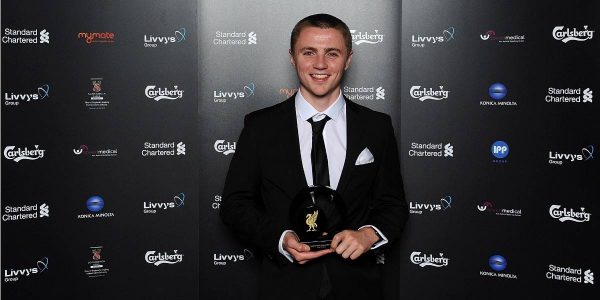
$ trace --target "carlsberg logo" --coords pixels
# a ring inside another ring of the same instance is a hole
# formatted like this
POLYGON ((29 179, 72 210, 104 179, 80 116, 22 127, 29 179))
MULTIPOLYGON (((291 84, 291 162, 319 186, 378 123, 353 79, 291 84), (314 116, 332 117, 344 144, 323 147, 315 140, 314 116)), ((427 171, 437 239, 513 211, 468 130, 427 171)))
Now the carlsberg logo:
POLYGON ((570 41, 575 41, 582 42, 587 40, 591 40, 593 38, 594 30, 588 30, 588 25, 584 25, 584 30, 578 30, 575 28, 570 29, 563 26, 557 26, 553 29, 552 34, 555 39, 566 43, 570 41))
POLYGON ((439 253, 439 257, 435 257, 431 254, 427 255, 420 252, 415 251, 410 255, 410 259, 412 263, 419 265, 421 267, 429 266, 438 267, 443 267, 447 266, 449 262, 448 258, 443 257, 444 253, 439 253))
POLYGON ((44 157, 45 150, 39 149, 39 145, 34 145, 35 149, 28 149, 26 146, 24 149, 18 148, 15 151, 15 146, 9 146, 5 147, 4 152, 4 157, 8 159, 13 161, 18 162, 22 160, 36 160, 44 157))
POLYGON ((178 254, 178 250, 173 250, 174 254, 168 254, 167 252, 161 253, 156 252, 158 251, 147 251, 145 255, 145 261, 148 263, 153 264, 156 266, 163 264, 173 264, 177 263, 182 262, 183 254, 179 253, 178 254))
POLYGON ((584 207, 579 208, 581 209, 580 213, 572 209, 567 210, 565 207, 561 209, 561 205, 552 205, 549 210, 550 217, 557 219, 562 222, 571 221, 580 223, 585 222, 589 222, 591 218, 591 213, 586 213, 584 207))

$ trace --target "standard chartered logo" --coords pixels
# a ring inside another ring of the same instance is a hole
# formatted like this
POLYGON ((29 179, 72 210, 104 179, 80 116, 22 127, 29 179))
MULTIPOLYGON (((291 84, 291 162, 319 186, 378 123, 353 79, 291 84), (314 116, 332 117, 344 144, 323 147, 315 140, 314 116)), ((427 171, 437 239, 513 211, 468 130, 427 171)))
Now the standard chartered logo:
POLYGON ((584 273, 584 283, 589 284, 594 284, 594 275, 592 271, 588 269, 584 273))
POLYGON ((587 88, 583 91, 583 102, 592 102, 593 95, 593 91, 591 89, 587 88))
POLYGON ((177 145, 177 155, 185 155, 186 153, 186 146, 183 142, 179 142, 177 145))
POLYGON ((49 43, 49 32, 45 29, 43 29, 40 33, 40 43, 49 43))
POLYGON ((40 217, 49 217, 49 206, 47 204, 43 203, 44 204, 40 205, 40 217))
POLYGON ((255 32, 249 32, 248 37, 248 44, 257 44, 257 37, 255 32))
POLYGON ((453 157, 453 146, 449 143, 444 146, 444 156, 447 157, 453 157))
POLYGON ((381 87, 378 87, 376 90, 376 100, 384 100, 385 98, 385 89, 381 87))

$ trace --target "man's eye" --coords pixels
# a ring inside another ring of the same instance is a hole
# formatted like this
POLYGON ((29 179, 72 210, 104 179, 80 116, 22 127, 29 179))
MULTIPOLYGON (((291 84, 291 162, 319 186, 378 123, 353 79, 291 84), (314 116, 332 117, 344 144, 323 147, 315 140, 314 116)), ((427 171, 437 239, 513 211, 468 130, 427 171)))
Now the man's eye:
POLYGON ((311 56, 315 54, 314 53, 313 51, 307 51, 303 52, 303 55, 307 56, 311 56))
POLYGON ((327 54, 328 56, 333 57, 338 57, 339 55, 339 54, 335 52, 331 52, 327 54))

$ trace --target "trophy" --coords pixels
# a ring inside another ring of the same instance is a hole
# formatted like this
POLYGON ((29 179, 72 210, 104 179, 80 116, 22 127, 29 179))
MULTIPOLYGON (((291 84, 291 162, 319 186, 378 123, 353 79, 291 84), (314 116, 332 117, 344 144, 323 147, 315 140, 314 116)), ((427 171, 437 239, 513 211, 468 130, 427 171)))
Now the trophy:
POLYGON ((301 242, 310 246, 311 251, 315 251, 329 248, 334 235, 344 229, 346 224, 346 207, 339 194, 334 190, 325 186, 310 186, 300 191, 293 200, 290 209, 290 215, 292 228, 298 236, 301 242))

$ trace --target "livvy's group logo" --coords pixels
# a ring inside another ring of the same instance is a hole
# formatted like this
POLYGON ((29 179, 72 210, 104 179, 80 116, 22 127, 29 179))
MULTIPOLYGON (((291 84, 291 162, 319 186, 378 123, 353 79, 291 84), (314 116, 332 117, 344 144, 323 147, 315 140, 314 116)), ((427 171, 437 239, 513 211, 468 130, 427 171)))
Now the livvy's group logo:
POLYGON ((19 162, 23 160, 37 160, 43 158, 45 155, 46 150, 41 149, 39 145, 34 145, 34 148, 23 147, 23 148, 15 146, 6 146, 3 152, 5 159, 11 160, 15 162, 19 162))
POLYGON ((525 42, 525 35, 519 34, 507 35, 503 35, 497 34, 495 30, 489 30, 484 33, 485 34, 480 34, 480 36, 481 40, 488 41, 492 41, 502 43, 521 43, 525 42))
POLYGON ((453 199, 452 196, 444 196, 446 197, 440 198, 439 203, 420 203, 412 200, 409 204, 409 213, 414 214, 421 214, 435 212, 445 211, 451 208, 452 203, 453 199))
POLYGON ((146 262, 155 266, 166 264, 172 265, 173 264, 181 263, 183 259, 183 254, 178 252, 180 250, 172 250, 172 253, 165 251, 161 252, 152 250, 146 252, 144 258, 146 262))
POLYGON ((448 99, 450 91, 448 90, 444 90, 444 86, 442 85, 435 89, 431 87, 427 88, 420 85, 415 85, 411 87, 409 92, 411 97, 418 100, 422 102, 427 101, 425 100, 440 101, 446 99, 448 99))
POLYGON ((368 44, 375 44, 382 43, 384 39, 384 34, 379 32, 379 30, 367 31, 359 31, 351 28, 350 32, 352 37, 352 40, 355 45, 368 44))
POLYGON ((449 258, 445 257, 443 253, 439 253, 439 254, 435 256, 432 254, 427 254, 417 251, 413 251, 410 256, 410 261, 415 264, 421 267, 425 267, 429 266, 439 268, 448 266, 449 262, 449 258))
POLYGON ((343 93, 349 100, 358 101, 385 100, 386 94, 386 90, 382 86, 376 87, 368 87, 360 86, 362 87, 357 87, 343 86, 343 93))
POLYGON ((35 266, 31 266, 23 268, 8 268, 4 269, 4 282, 15 282, 22 278, 28 278, 31 276, 36 276, 48 270, 49 268, 49 261, 48 257, 43 257, 37 261, 35 266))
POLYGON ((4 28, 2 38, 2 43, 5 44, 50 44, 50 33, 45 29, 18 29, 4 28))
POLYGON ((235 153, 236 147, 236 143, 238 142, 227 142, 224 140, 216 140, 214 144, 214 148, 216 152, 221 153, 224 155, 227 155, 235 153))
POLYGON ((453 144, 449 143, 442 142, 438 143, 422 143, 412 142, 410 145, 410 149, 407 154, 411 157, 426 157, 430 158, 434 157, 443 158, 454 158, 453 144))
POLYGON ((77 147, 72 149, 74 155, 79 156, 101 157, 116 157, 118 154, 118 149, 114 148, 114 149, 110 148, 102 149, 95 150, 90 148, 87 144, 82 144, 77 147))
POLYGON ((593 159, 594 151, 594 145, 590 145, 582 148, 580 153, 574 152, 576 153, 565 153, 561 151, 554 151, 550 150, 548 153, 548 163, 554 165, 564 165, 577 162, 584 162, 593 159))
POLYGON ((593 103, 593 90, 589 88, 561 88, 549 87, 547 94, 544 99, 548 103, 593 103))
POLYGON ((175 44, 179 44, 184 43, 188 36, 188 33, 186 28, 183 27, 175 30, 173 34, 144 34, 144 47, 149 48, 156 48, 160 46, 163 46, 175 44))
POLYGON ((77 38, 84 41, 87 45, 98 43, 114 43, 116 38, 116 34, 113 32, 80 32, 77 34, 77 38))
POLYGON ((183 96, 184 90, 180 89, 179 85, 175 85, 171 88, 165 87, 158 87, 155 85, 148 85, 145 89, 144 93, 146 97, 155 101, 166 100, 172 100, 181 99, 183 96))
POLYGON ((143 206, 143 214, 156 214, 157 212, 164 211, 171 209, 184 207, 185 201, 185 193, 179 193, 173 197, 173 200, 168 202, 144 201, 143 206))
POLYGON ((435 35, 413 34, 411 37, 411 46, 414 48, 423 48, 427 45, 441 45, 449 43, 455 40, 455 35, 456 29, 453 27, 449 27, 443 30, 442 30, 440 34, 435 35))
POLYGON ((2 216, 2 221, 12 221, 31 220, 41 218, 50 218, 50 207, 45 203, 43 203, 39 205, 38 204, 30 205, 12 206, 8 205, 4 207, 4 213, 2 216))
POLYGON ((251 250, 247 249, 243 249, 240 253, 233 254, 213 253, 213 262, 215 266, 224 266, 228 264, 244 262, 250 260, 254 258, 254 254, 251 250))
POLYGON ((23 103, 27 103, 39 101, 48 99, 50 96, 50 87, 48 84, 44 84, 38 87, 37 86, 37 91, 32 91, 24 93, 14 92, 3 92, 3 101, 5 106, 17 106, 23 103))
POLYGON ((586 207, 580 207, 580 211, 577 211, 572 208, 568 209, 564 208, 560 205, 550 205, 549 212, 550 216, 554 219, 556 219, 562 222, 574 222, 579 223, 590 222, 591 218, 591 213, 585 211, 586 207))
POLYGON ((251 82, 235 90, 213 90, 213 101, 219 103, 225 103, 229 101, 236 100, 241 100, 248 99, 254 96, 256 90, 256 86, 254 82, 251 82))
POLYGON ((213 45, 222 46, 237 46, 256 45, 258 41, 257 33, 253 31, 222 31, 218 30, 220 31, 216 31, 214 37, 212 41, 213 45))
POLYGON ((576 27, 570 28, 564 28, 566 27, 561 25, 559 26, 555 26, 552 31, 552 35, 555 40, 562 41, 563 43, 567 43, 572 41, 577 42, 584 42, 593 38, 594 30, 589 30, 588 25, 584 25, 582 30, 578 30, 576 27))

